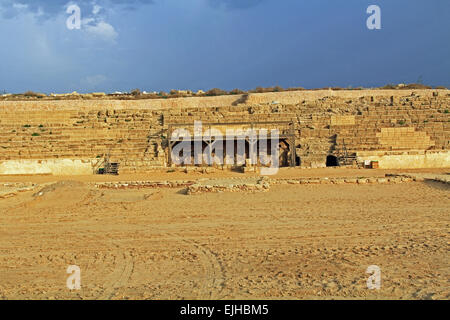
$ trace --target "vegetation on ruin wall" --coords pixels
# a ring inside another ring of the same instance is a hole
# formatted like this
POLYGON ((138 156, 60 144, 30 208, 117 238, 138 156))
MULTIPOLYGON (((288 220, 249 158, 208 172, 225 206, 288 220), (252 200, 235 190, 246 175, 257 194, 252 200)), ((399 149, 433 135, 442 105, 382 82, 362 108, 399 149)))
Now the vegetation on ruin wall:
MULTIPOLYGON (((11 100, 15 101, 30 100, 73 100, 82 99, 86 100, 99 99, 131 100, 148 99, 160 99, 173 98, 196 97, 215 96, 232 95, 240 95, 254 93, 287 92, 287 91, 320 90, 359 90, 368 89, 363 87, 353 88, 330 87, 311 89, 306 89, 301 87, 283 88, 279 86, 265 88, 259 87, 252 90, 245 91, 240 89, 235 89, 228 91, 217 88, 211 89, 205 92, 201 90, 195 92, 188 90, 172 90, 168 93, 163 91, 148 93, 139 89, 135 89, 128 93, 123 93, 119 92, 108 94, 100 92, 96 93, 80 94, 76 92, 65 94, 52 94, 48 95, 41 93, 30 91, 18 94, 5 94, 0 95, 0 100, 11 100)), ((423 89, 448 89, 443 86, 438 86, 434 87, 421 84, 414 83, 412 84, 398 84, 400 85, 389 84, 382 87, 369 89, 389 89, 400 90, 423 89)))

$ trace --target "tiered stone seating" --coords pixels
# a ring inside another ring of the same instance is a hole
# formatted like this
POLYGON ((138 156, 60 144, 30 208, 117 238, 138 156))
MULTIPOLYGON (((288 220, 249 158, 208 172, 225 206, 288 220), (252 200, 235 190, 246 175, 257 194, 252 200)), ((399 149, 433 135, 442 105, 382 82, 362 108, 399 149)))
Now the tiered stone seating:
POLYGON ((350 154, 363 151, 416 150, 450 150, 450 96, 429 94, 422 96, 413 94, 389 96, 356 96, 356 92, 352 97, 326 96, 284 104, 276 103, 251 103, 247 105, 209 106, 196 106, 182 107, 174 105, 169 108, 145 108, 142 102, 126 102, 129 108, 109 106, 81 108, 78 104, 62 110, 53 109, 24 110, 0 109, 0 160, 35 159, 97 159, 109 154, 111 161, 120 163, 120 172, 143 172, 167 165, 167 141, 169 124, 192 124, 198 120, 204 123, 295 121, 296 151, 303 166, 324 166, 327 154, 341 155, 345 148, 350 154), (132 108, 133 103, 140 107, 132 108))
MULTIPOLYGON (((153 113, 146 110, 119 110, 121 111, 57 112, 26 112, 6 113, 0 114, 0 136, 1 156, 2 160, 31 159, 54 159, 58 158, 81 159, 93 159, 101 157, 107 154, 111 154, 111 160, 126 164, 122 170, 127 171, 126 162, 140 160, 142 169, 165 165, 156 158, 154 144, 149 140, 149 136, 161 130, 158 118, 153 113)), ((133 170, 136 165, 132 162, 133 170)))

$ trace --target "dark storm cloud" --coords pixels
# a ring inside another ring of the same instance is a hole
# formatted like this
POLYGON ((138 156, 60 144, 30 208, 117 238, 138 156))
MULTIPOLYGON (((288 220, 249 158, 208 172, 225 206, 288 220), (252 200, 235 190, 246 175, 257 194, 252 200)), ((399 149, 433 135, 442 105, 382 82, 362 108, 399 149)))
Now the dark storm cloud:
MULTIPOLYGON (((155 3, 155 0, 79 0, 69 1, 71 0, 0 0, 0 15, 4 18, 12 18, 22 13, 29 12, 36 14, 39 14, 39 17, 42 21, 48 19, 64 11, 66 7, 70 2, 78 5, 83 9, 91 10, 94 3, 105 8, 120 6, 124 9, 129 10, 135 10, 142 5, 147 5, 155 3)), ((256 6, 267 0, 207 0, 211 6, 215 8, 236 9, 245 9, 256 6)))
POLYGON ((256 6, 265 1, 266 0, 209 0, 212 6, 215 7, 224 7, 230 9, 244 9, 256 6))
POLYGON ((66 6, 71 3, 79 5, 82 8, 91 8, 94 3, 106 8, 119 5, 124 6, 128 9, 134 9, 141 5, 149 4, 153 3, 153 0, 100 0, 96 1, 90 0, 78 0, 74 1, 64 0, 0 0, 0 9, 1 15, 5 18, 12 18, 24 12, 30 12, 36 14, 40 14, 40 19, 47 19, 65 11, 66 6))

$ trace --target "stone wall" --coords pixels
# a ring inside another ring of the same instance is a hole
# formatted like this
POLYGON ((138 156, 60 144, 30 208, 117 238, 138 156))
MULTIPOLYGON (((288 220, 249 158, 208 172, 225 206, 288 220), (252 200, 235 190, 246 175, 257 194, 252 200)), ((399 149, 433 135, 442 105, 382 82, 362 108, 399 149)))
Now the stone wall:
POLYGON ((122 100, 65 100, 43 101, 36 100, 26 101, 0 101, 0 109, 7 112, 26 111, 41 111, 45 110, 50 111, 75 110, 79 111, 90 110, 148 109, 149 110, 155 110, 198 107, 202 108, 230 106, 243 103, 248 104, 267 104, 275 101, 281 104, 297 104, 300 102, 315 102, 328 99, 358 99, 362 97, 368 97, 373 99, 373 104, 382 101, 391 101, 395 104, 399 103, 402 97, 409 96, 413 93, 423 98, 432 98, 435 93, 444 96, 450 92, 446 89, 428 90, 385 90, 375 89, 373 90, 313 90, 261 93, 252 93, 247 97, 244 95, 234 95, 207 97, 190 97, 184 98, 162 99, 122 100))
POLYGON ((340 91, 321 90, 277 93, 253 94, 247 97, 237 96, 125 101, 100 100, 0 102, 0 174, 46 173, 61 174, 87 174, 89 165, 93 166, 108 153, 112 162, 120 162, 120 173, 142 172, 163 168, 168 164, 168 131, 169 125, 199 121, 206 123, 293 121, 295 128, 295 148, 299 164, 303 167, 325 167, 327 155, 352 155, 357 161, 380 160, 380 167, 390 168, 437 167, 450 167, 448 153, 450 149, 450 90, 362 90, 340 91))
POLYGON ((19 174, 38 174, 69 175, 89 175, 93 174, 93 167, 95 164, 95 159, 90 160, 74 159, 47 159, 43 160, 8 160, 0 161, 0 175, 19 174))
POLYGON ((420 168, 440 168, 444 167, 446 168, 450 167, 450 151, 417 151, 395 152, 381 152, 374 151, 370 152, 364 152, 358 153, 358 157, 361 162, 365 160, 372 161, 379 161, 379 168, 386 169, 397 169, 420 168))

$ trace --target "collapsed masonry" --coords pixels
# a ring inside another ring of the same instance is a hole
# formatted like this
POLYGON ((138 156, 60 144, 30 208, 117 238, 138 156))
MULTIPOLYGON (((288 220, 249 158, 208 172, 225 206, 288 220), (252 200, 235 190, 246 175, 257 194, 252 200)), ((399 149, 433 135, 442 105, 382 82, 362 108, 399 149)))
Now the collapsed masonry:
POLYGON ((171 166, 170 150, 173 145, 168 139, 176 126, 193 126, 196 121, 225 130, 230 127, 280 129, 280 166, 321 167, 339 165, 359 165, 365 161, 379 161, 379 168, 429 168, 450 167, 450 90, 367 90, 333 91, 323 90, 258 94, 253 94, 247 97, 233 96, 139 101, 117 101, 113 100, 85 101, 0 102, 0 174, 49 174, 64 175, 93 174, 105 166, 104 160, 120 165, 119 173, 147 172, 171 166))

